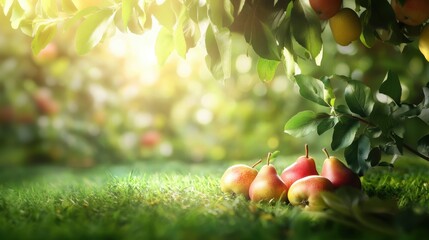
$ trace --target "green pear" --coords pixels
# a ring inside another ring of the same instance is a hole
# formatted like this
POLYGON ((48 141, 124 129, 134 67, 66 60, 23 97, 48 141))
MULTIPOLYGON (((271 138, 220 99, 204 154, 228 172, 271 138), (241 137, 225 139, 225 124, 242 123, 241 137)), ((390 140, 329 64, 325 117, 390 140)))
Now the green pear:
POLYGON ((288 188, 297 180, 307 176, 314 175, 319 175, 316 168, 315 162, 313 158, 309 156, 308 147, 307 143, 305 146, 305 154, 304 156, 300 156, 295 162, 286 168, 285 168, 281 174, 281 178, 284 182, 285 184, 288 188))
POLYGON ((276 201, 280 200, 281 201, 286 201, 288 189, 277 173, 276 168, 270 163, 271 153, 269 153, 267 159, 267 164, 262 167, 254 180, 250 186, 249 191, 249 195, 251 200, 255 202, 266 201, 272 201, 270 200, 276 201))
POLYGON ((226 170, 221 178, 220 183, 222 193, 223 192, 232 194, 237 195, 242 195, 249 200, 249 188, 251 184, 259 172, 254 167, 259 164, 262 160, 260 160, 254 164, 250 166, 243 164, 238 164, 231 166, 226 170))
POLYGON ((327 207, 321 195, 321 192, 328 191, 333 191, 334 187, 330 180, 322 176, 311 175, 300 179, 294 182, 289 189, 288 193, 288 197, 289 201, 293 206, 297 206, 301 207, 306 210, 315 211, 320 211, 326 209, 327 207))
POLYGON ((361 190, 361 182, 359 176, 349 168, 337 158, 333 156, 329 156, 329 154, 325 148, 323 150, 327 157, 324 162, 322 168, 321 175, 327 178, 331 181, 335 188, 338 188, 344 186, 349 186, 354 187, 361 190))

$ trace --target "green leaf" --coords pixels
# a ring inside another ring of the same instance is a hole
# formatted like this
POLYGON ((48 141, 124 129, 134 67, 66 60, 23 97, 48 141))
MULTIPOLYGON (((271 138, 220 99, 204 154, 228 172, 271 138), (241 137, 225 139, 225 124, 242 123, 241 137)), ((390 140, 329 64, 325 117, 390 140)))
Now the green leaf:
POLYGON ((163 65, 174 49, 174 45, 173 36, 171 32, 166 28, 162 27, 158 34, 157 39, 155 45, 155 51, 158 61, 159 64, 163 65))
POLYGON ((123 0, 122 3, 122 19, 124 26, 127 26, 131 16, 136 3, 137 3, 136 0, 123 0))
POLYGON ((296 137, 300 137, 305 136, 313 132, 316 132, 318 126, 321 121, 322 120, 330 117, 330 115, 322 113, 318 114, 312 111, 306 110, 308 111, 303 111, 298 113, 291 118, 286 123, 284 128, 284 132, 296 137))
POLYGON ((170 3, 172 1, 165 1, 160 5, 156 4, 155 0, 148 11, 153 14, 160 24, 170 30, 172 30, 176 23, 176 14, 170 3))
POLYGON ((177 22, 173 37, 176 51, 179 55, 180 56, 184 58, 186 56, 187 48, 185 37, 183 29, 183 23, 186 18, 185 10, 183 7, 180 15, 179 20, 178 22, 177 22))
POLYGON ((82 55, 88 52, 98 44, 101 40, 108 27, 113 20, 113 11, 109 9, 105 9, 97 12, 91 15, 81 23, 77 30, 76 35, 75 44, 77 53, 82 55))
POLYGON ((365 160, 371 164, 371 166, 376 166, 380 163, 381 157, 381 151, 379 147, 376 147, 372 148, 369 154, 367 159, 365 160))
POLYGON ((300 89, 299 90, 301 96, 311 101, 323 106, 329 107, 328 103, 325 102, 324 97, 324 85, 322 81, 318 79, 316 79, 308 75, 296 75, 295 78, 298 85, 300 89))
POLYGON ((250 44, 255 52, 261 57, 266 59, 279 61, 281 60, 280 51, 277 41, 273 33, 273 31, 267 24, 263 22, 255 15, 253 15, 246 21, 245 28, 245 33, 244 33, 246 41, 250 44))
POLYGON ((56 17, 57 17, 58 13, 57 1, 55 0, 41 0, 40 4, 41 4, 44 15, 51 18, 56 17))
POLYGON ((189 49, 195 47, 200 39, 201 36, 200 29, 197 23, 195 23, 191 18, 187 18, 183 24, 183 31, 186 42, 186 46, 188 50, 189 49))
POLYGON ((9 13, 15 0, 3 0, 1 3, 3 8, 3 12, 6 17, 9 13))
POLYGON ((24 10, 16 0, 13 4, 11 11, 11 16, 10 18, 11 26, 13 29, 17 29, 19 28, 21 23, 25 18, 25 12, 24 10))
POLYGON ((397 74, 391 71, 387 72, 387 76, 386 80, 382 83, 380 87, 379 92, 384 94, 388 96, 393 99, 396 103, 398 105, 400 105, 401 101, 402 88, 397 74))
POLYGON ((375 31, 374 27, 370 24, 369 25, 370 16, 369 12, 367 10, 363 12, 360 17, 362 21, 362 25, 363 27, 361 36, 360 34, 360 39, 361 41, 366 47, 371 48, 375 43, 376 42, 375 31))
POLYGON ((140 34, 144 33, 144 28, 146 20, 146 13, 141 10, 137 8, 134 8, 131 15, 128 23, 128 27, 129 31, 135 34, 140 34))
POLYGON ((68 30, 81 20, 86 17, 99 11, 99 8, 95 7, 89 7, 81 10, 75 14, 70 18, 65 20, 64 23, 63 27, 66 31, 68 30))
POLYGON ((317 127, 317 133, 318 135, 322 135, 322 134, 335 126, 338 122, 338 118, 336 117, 330 117, 328 118, 322 119, 317 127))
POLYGON ((422 107, 427 108, 429 108, 429 88, 428 86, 424 86, 426 87, 423 87, 424 98, 422 102, 423 106, 422 104, 422 107))
POLYGON ((331 146, 332 150, 336 151, 336 150, 347 147, 353 142, 360 125, 358 120, 352 118, 346 117, 341 117, 338 123, 335 125, 333 134, 332 139, 331 146))
POLYGON ((51 42, 55 35, 57 31, 57 27, 55 23, 50 23, 39 27, 32 41, 31 46, 33 54, 34 55, 38 55, 41 50, 45 48, 48 44, 50 42, 51 42))
POLYGON ((285 47, 283 51, 284 61, 285 71, 286 77, 288 77, 290 79, 294 79, 296 62, 295 59, 294 55, 286 48, 285 47))
POLYGON ((345 158, 349 167, 355 172, 359 174, 360 175, 362 175, 369 169, 369 165, 367 161, 370 151, 370 140, 367 136, 363 135, 361 135, 358 139, 354 140, 351 145, 346 148, 344 152, 345 158))
POLYGON ((271 81, 274 77, 278 66, 280 62, 280 61, 264 59, 265 58, 259 58, 258 60, 257 67, 258 75, 261 80, 266 81, 271 81))
POLYGON ((230 0, 208 0, 207 3, 207 14, 209 18, 211 23, 219 28, 222 28, 227 27, 231 25, 234 19, 233 14, 234 9, 233 5, 230 0))
POLYGON ((372 94, 371 89, 359 81, 351 80, 347 86, 345 90, 345 99, 348 106, 352 112, 358 114, 363 117, 367 117, 371 114, 374 104, 374 102, 372 94))
POLYGON ((323 82, 324 86, 324 93, 323 91, 324 101, 331 107, 335 105, 336 97, 334 94, 330 79, 329 77, 324 77, 320 80, 323 82))
POLYGON ((207 54, 205 59, 206 63, 214 77, 217 79, 224 79, 229 78, 231 69, 230 70, 231 62, 231 43, 230 32, 226 30, 220 31, 215 34, 212 26, 209 25, 206 32, 205 44, 206 46, 207 54))
POLYGON ((292 8, 291 18, 292 32, 295 39, 298 43, 308 51, 313 59, 314 59, 318 56, 322 49, 322 40, 321 35, 322 31, 320 21, 314 11, 310 6, 306 4, 302 1, 294 1, 293 10, 292 8))
POLYGON ((413 148, 418 146, 418 140, 428 134, 429 134, 429 125, 424 122, 423 120, 418 117, 409 117, 411 118, 406 118, 402 123, 401 121, 401 126, 405 131, 403 135, 403 138, 406 143, 413 148))
POLYGON ((62 11, 66 12, 67 13, 73 13, 77 11, 77 9, 72 0, 61 0, 61 7, 62 11))

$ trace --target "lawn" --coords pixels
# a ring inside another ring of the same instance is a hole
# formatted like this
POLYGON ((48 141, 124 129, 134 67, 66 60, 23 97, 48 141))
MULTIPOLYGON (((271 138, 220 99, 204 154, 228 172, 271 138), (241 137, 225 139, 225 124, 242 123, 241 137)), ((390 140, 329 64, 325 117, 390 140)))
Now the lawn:
MULTIPOLYGON (((47 166, 41 167, 0 169, 0 239, 347 239, 419 239, 428 234, 427 223, 429 219, 429 166, 425 163, 405 164, 405 160, 393 169, 381 168, 372 170, 362 179, 365 192, 373 198, 377 197, 387 204, 393 199, 397 202, 399 209, 388 222, 394 235, 372 228, 374 217, 369 215, 367 225, 349 219, 348 224, 340 223, 341 216, 332 218, 333 214, 310 214, 283 203, 262 204, 249 202, 241 197, 237 198, 225 195, 220 191, 218 182, 227 164, 187 164, 176 162, 146 162, 129 165, 105 165, 87 169, 75 169, 47 166)), ((382 218, 374 219, 385 223, 382 218)))

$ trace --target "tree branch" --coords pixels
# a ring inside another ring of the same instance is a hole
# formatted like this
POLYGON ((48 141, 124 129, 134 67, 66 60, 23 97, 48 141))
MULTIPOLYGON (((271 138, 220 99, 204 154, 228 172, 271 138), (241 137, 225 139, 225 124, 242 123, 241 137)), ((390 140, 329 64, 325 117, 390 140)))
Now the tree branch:
POLYGON ((416 150, 412 148, 412 147, 405 143, 403 143, 403 147, 409 151, 413 153, 418 156, 427 161, 429 161, 429 157, 425 155, 422 154, 416 150))
MULTIPOLYGON (((411 146, 406 143, 402 143, 403 147, 409 151, 410 152, 414 154, 427 161, 429 161, 429 156, 422 154, 415 149, 411 147, 411 146)), ((347 116, 357 120, 367 125, 372 127, 376 127, 376 125, 368 121, 367 120, 357 116, 349 114, 345 114, 345 116, 347 116)))

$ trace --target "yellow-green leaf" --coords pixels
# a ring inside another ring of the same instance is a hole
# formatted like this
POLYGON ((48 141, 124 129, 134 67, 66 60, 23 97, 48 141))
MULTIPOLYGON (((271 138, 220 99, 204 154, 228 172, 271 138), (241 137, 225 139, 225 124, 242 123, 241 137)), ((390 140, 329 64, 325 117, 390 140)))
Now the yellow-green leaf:
POLYGON ((49 42, 51 42, 55 35, 57 31, 57 27, 56 24, 52 23, 50 24, 44 25, 39 27, 32 41, 31 46, 33 54, 36 55, 43 49, 47 46, 49 42))
POLYGON ((91 15, 86 19, 82 23, 78 28, 76 33, 75 46, 78 54, 84 54, 88 52, 98 44, 101 40, 108 27, 113 20, 113 11, 109 9, 105 9, 97 12, 91 15))

